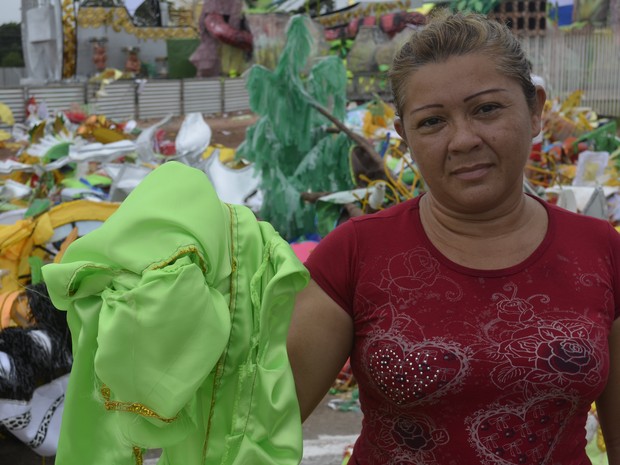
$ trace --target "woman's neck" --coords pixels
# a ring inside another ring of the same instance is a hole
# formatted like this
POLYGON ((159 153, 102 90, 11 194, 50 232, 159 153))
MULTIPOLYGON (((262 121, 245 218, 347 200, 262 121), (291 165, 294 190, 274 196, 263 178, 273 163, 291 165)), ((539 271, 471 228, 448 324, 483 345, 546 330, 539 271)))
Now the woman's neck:
POLYGON ((478 214, 466 214, 454 211, 444 207, 430 193, 424 195, 420 201, 420 214, 423 227, 429 239, 442 254, 451 260, 464 266, 481 269, 497 269, 509 267, 518 264, 526 258, 540 245, 546 234, 548 221, 546 211, 542 205, 534 199, 524 194, 517 196, 512 200, 493 210, 478 214))
POLYGON ((420 199, 420 209, 423 223, 431 227, 432 231, 440 234, 455 235, 462 237, 479 238, 485 240, 513 232, 532 219, 528 212, 535 209, 538 202, 524 194, 517 196, 490 210, 478 213, 461 212, 450 209, 437 200, 431 193, 427 193, 420 199))

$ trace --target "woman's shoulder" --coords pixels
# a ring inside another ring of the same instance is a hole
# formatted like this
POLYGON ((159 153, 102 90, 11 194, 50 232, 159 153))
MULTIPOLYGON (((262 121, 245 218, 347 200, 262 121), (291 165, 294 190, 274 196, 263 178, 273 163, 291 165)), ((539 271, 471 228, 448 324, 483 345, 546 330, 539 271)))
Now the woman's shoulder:
POLYGON ((563 238, 564 242, 584 244, 595 245, 617 249, 620 245, 620 235, 609 220, 595 217, 580 213, 573 212, 551 203, 542 202, 547 210, 550 224, 554 238, 563 238))
POLYGON ((608 220, 595 217, 580 213, 570 211, 552 203, 543 200, 542 202, 546 209, 550 218, 561 223, 561 225, 573 225, 576 227, 584 227, 604 230, 608 230, 613 227, 608 220))

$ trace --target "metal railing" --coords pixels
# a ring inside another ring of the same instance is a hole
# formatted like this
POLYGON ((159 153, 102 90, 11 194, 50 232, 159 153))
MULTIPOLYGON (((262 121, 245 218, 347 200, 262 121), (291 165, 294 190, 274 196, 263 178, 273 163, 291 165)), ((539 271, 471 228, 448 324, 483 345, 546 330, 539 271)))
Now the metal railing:
POLYGON ((0 88, 0 101, 10 107, 17 122, 24 121, 26 102, 33 96, 38 103, 44 102, 50 111, 66 111, 76 107, 87 108, 89 112, 103 114, 112 119, 144 119, 159 118, 169 114, 181 115, 193 112, 200 112, 207 115, 233 112, 249 109, 249 98, 243 78, 235 79, 184 79, 122 80, 106 85, 83 83, 73 83, 51 84, 43 86, 17 86, 0 88))

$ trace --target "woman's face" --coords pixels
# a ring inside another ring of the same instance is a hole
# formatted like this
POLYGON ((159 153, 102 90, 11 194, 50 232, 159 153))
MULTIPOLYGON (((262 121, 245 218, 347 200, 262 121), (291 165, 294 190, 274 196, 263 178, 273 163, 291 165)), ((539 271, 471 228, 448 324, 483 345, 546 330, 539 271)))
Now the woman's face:
POLYGON ((493 61, 484 54, 471 54, 463 56, 453 56, 444 62, 427 64, 408 77, 402 119, 395 122, 396 130, 407 143, 433 198, 447 208, 460 213, 481 213, 489 211, 522 194, 523 169, 530 152, 531 140, 540 130, 540 117, 545 99, 544 90, 538 89, 538 100, 535 110, 528 107, 522 88, 517 81, 498 72, 493 61))

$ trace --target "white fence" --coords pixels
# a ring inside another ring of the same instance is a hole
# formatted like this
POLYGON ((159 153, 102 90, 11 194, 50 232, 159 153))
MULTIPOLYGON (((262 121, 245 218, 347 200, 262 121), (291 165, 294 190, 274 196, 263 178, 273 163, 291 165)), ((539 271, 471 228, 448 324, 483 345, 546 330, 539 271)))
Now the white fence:
POLYGON ((522 42, 534 65, 535 72, 545 78, 548 94, 552 97, 563 99, 576 90, 580 90, 584 93, 582 105, 593 108, 600 115, 620 117, 620 36, 609 29, 599 29, 587 31, 576 31, 568 32, 550 29, 544 37, 525 38, 522 42))

